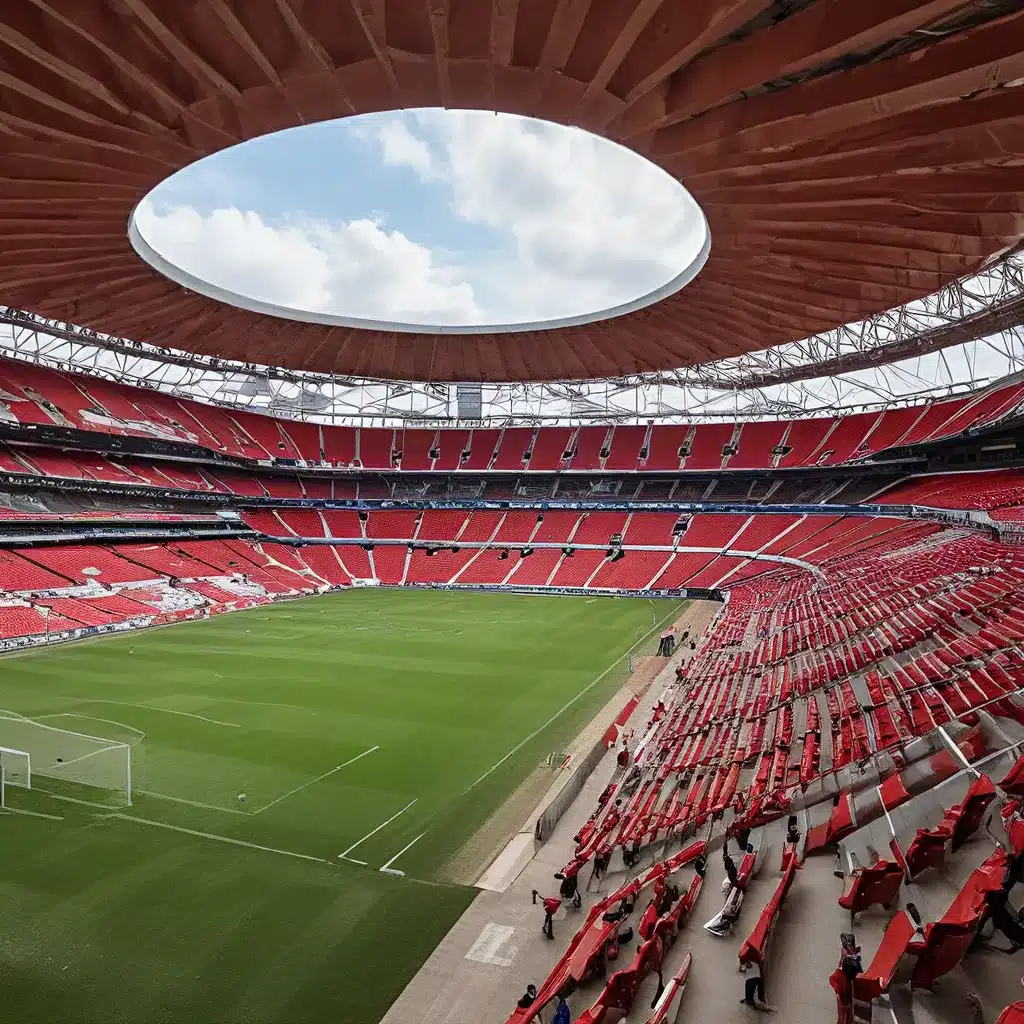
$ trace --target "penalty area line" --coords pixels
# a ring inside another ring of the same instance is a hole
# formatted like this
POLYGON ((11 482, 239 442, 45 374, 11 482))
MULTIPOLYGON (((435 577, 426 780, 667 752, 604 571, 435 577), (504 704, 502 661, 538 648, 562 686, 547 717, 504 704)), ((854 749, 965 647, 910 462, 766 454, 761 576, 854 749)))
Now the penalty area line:
POLYGON ((380 749, 379 745, 375 745, 369 749, 315 778, 293 789, 260 808, 252 813, 259 814, 285 799, 324 779, 366 756, 380 749))
POLYGON ((23 815, 44 819, 58 821, 64 821, 65 817, 30 810, 4 806, 0 808, 0 813, 23 815))
POLYGON ((330 865, 330 861, 319 857, 271 847, 215 834, 187 828, 123 813, 116 813, 106 816, 122 820, 164 829, 223 843, 300 859, 330 865))
POLYGON ((414 798, 408 804, 395 814, 349 847, 342 853, 338 855, 338 859, 344 859, 366 866, 367 862, 356 860, 347 856, 352 851, 396 819, 407 810, 416 803, 418 798, 414 798))
POLYGON ((383 865, 379 868, 379 872, 401 874, 404 876, 404 872, 393 871, 390 866, 397 860, 422 838, 427 833, 423 832, 403 848, 383 865))
POLYGON ((132 795, 137 794, 163 800, 214 811, 244 816, 249 816, 251 812, 220 806, 162 793, 135 788, 132 795))
POLYGON ((630 654, 660 628, 673 612, 668 614, 630 647, 622 657, 618 658, 599 675, 553 714, 541 725, 522 740, 505 755, 478 778, 464 791, 463 795, 467 794, 518 752, 523 747, 546 729, 564 713, 606 677, 619 662, 630 654))

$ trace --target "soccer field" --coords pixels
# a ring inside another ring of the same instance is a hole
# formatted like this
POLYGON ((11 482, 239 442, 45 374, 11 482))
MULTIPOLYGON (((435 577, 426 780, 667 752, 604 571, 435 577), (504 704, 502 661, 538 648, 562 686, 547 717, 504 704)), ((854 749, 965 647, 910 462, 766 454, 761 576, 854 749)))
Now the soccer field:
POLYGON ((19 747, 25 728, 17 716, 132 747, 133 805, 126 808, 114 793, 47 778, 37 756, 32 793, 8 787, 8 806, 37 814, 0 814, 0 951, 0 1003, 5 1021, 375 1023, 476 893, 446 881, 443 867, 549 752, 560 750, 625 681, 628 650, 652 651, 659 631, 682 611, 678 602, 444 592, 363 590, 273 605, 208 620, 1 658, 0 745, 19 747), (379 872, 395 857, 404 879, 379 872))

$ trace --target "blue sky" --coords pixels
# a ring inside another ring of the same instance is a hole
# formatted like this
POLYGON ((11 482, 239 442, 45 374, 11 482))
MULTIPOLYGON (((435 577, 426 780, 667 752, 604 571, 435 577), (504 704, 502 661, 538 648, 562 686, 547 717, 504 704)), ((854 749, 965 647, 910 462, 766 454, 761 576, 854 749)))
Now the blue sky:
POLYGON ((495 113, 434 110, 373 115, 293 129, 248 142, 191 165, 155 189, 139 213, 138 226, 149 243, 173 263, 203 279, 246 296, 297 308, 414 323, 468 324, 521 322, 587 313, 636 298, 675 277, 703 244, 703 224, 686 191, 641 157, 575 129, 495 113))

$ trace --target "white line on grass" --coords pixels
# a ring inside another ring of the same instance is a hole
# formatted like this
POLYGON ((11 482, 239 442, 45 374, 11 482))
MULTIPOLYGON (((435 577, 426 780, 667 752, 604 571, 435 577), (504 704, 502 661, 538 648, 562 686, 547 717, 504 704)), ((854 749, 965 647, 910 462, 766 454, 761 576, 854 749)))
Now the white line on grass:
POLYGON ((237 723, 231 723, 213 719, 202 715, 138 703, 95 699, 69 698, 84 703, 96 703, 137 708, 191 718, 226 727, 241 728, 237 723))
MULTIPOLYGON (((40 789, 39 791, 45 793, 53 799, 66 802, 100 809, 106 811, 111 811, 113 805, 107 804, 102 804, 97 802, 85 800, 57 794, 50 791, 40 789)), ((33 791, 36 791, 37 787, 33 787, 33 791)))
POLYGON ((116 743, 88 753, 67 761, 59 761, 50 766, 50 771, 60 768, 63 768, 109 750, 127 748, 128 744, 116 743))
POLYGON ((331 862, 319 857, 261 845, 237 839, 187 828, 123 813, 116 813, 110 816, 121 820, 143 824, 228 844, 291 857, 324 864, 331 864, 331 862))
POLYGON ((367 750, 330 770, 320 776, 293 789, 253 812, 255 814, 259 814, 285 799, 324 779, 366 756, 380 749, 379 745, 375 745, 367 750))
POLYGON ((65 821, 63 816, 54 815, 23 809, 6 807, 0 808, 0 812, 5 813, 23 815, 57 821, 65 821))
POLYGON ((346 859, 365 866, 366 862, 362 861, 357 861, 346 856, 352 851, 396 819, 413 805, 416 803, 418 798, 414 798, 404 807, 398 812, 353 844, 342 853, 338 855, 339 859, 346 859))
POLYGON ((217 702, 227 702, 264 707, 293 709, 307 711, 312 711, 316 710, 305 706, 296 705, 285 703, 268 702, 234 698, 216 696, 202 696, 201 699, 216 703, 217 702))
POLYGON ((142 742, 147 737, 145 732, 127 724, 113 720, 87 715, 77 712, 62 712, 35 716, 35 721, 60 717, 66 717, 79 718, 114 725, 136 734, 140 738, 134 742, 136 743, 142 742))
POLYGON ((387 871, 396 860, 397 860, 427 833, 423 832, 418 836, 383 865, 381 867, 379 871, 383 872, 387 871))
POLYGON ((133 793, 173 802, 205 809, 238 815, 247 816, 252 812, 244 811, 239 809, 220 806, 152 791, 134 788, 133 793))
POLYGON ((659 629, 669 616, 666 616, 609 666, 591 682, 559 709, 546 721, 522 740, 505 755, 478 778, 464 791, 463 795, 468 793, 556 720, 587 693, 592 689, 625 657, 638 647, 650 636, 659 629))

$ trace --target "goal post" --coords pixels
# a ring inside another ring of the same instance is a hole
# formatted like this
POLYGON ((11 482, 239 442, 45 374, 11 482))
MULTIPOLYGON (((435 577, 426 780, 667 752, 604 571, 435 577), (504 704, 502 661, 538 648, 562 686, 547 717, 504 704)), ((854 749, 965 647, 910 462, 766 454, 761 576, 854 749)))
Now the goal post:
POLYGON ((31 756, 27 751, 5 747, 0 747, 0 770, 3 774, 5 784, 9 786, 16 786, 27 789, 31 789, 31 756))
POLYGON ((0 712, 0 752, 8 785, 21 784, 11 774, 19 770, 28 788, 33 777, 60 780, 82 786, 92 787, 118 794, 126 805, 132 804, 131 746, 124 742, 54 727, 8 712, 0 712))

